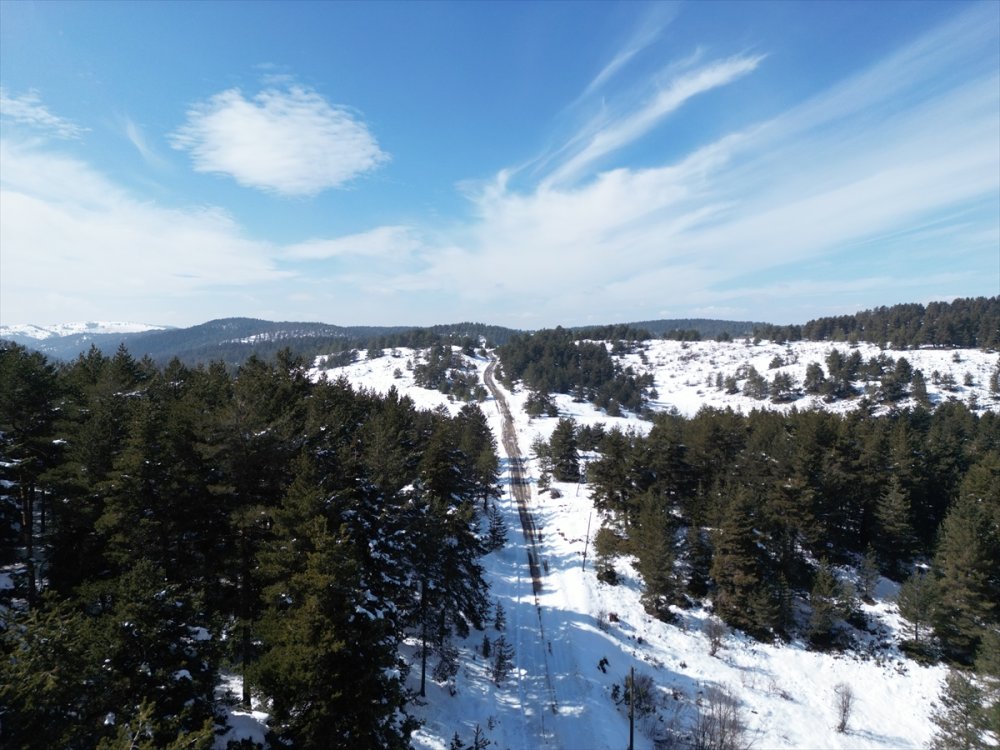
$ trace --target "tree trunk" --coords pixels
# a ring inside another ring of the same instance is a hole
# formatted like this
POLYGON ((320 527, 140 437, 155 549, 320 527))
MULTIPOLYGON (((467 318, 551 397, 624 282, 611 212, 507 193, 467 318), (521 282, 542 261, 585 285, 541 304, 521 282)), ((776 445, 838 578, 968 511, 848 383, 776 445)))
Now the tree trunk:
POLYGON ((250 551, 245 530, 241 535, 241 563, 239 597, 239 609, 242 622, 241 643, 241 660, 243 676, 242 685, 242 703, 245 708, 251 708, 251 698, 247 675, 247 666, 250 656, 249 607, 249 597, 247 589, 250 564, 250 551))
POLYGON ((421 580, 421 599, 420 606, 421 628, 421 663, 420 696, 425 697, 425 685, 427 654, 426 590, 426 580, 421 580))
POLYGON ((22 526, 21 530, 26 563, 28 583, 27 600, 29 609, 34 609, 36 602, 37 596, 33 530, 34 524, 34 501, 35 487, 33 481, 22 481, 20 486, 21 492, 21 520, 22 526))

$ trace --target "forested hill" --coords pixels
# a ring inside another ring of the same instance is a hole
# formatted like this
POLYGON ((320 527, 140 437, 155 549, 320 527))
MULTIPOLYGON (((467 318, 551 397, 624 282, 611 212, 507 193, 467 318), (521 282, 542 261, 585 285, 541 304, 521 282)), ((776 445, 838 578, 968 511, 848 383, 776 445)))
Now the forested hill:
POLYGON ((175 357, 190 365, 219 361, 233 367, 241 365, 253 354, 267 358, 286 348, 307 357, 359 348, 383 348, 404 346, 425 347, 444 341, 478 343, 481 338, 494 345, 504 343, 515 331, 501 327, 467 322, 427 327, 401 326, 342 326, 312 322, 277 322, 248 318, 224 318, 185 328, 125 333, 77 333, 40 339, 18 333, 16 329, 0 330, 0 337, 42 353, 53 359, 71 360, 95 347, 105 355, 112 355, 123 344, 136 359, 147 357, 163 365, 175 357))
POLYGON ((866 341, 884 346, 889 345, 896 349, 928 346, 993 349, 1000 348, 1000 296, 957 299, 951 302, 932 302, 925 306, 920 304, 901 304, 888 307, 880 307, 850 315, 818 318, 801 325, 756 325, 753 333, 760 338, 781 341, 811 340, 820 341, 866 341))
POLYGON ((219 670, 237 663, 247 686, 270 698, 272 747, 406 747, 414 726, 402 649, 405 639, 437 647, 483 626, 489 603, 480 558, 503 541, 485 522, 498 492, 498 460, 493 434, 479 405, 469 403, 454 413, 421 411, 405 396, 354 391, 344 380, 311 382, 301 361, 283 354, 271 362, 252 357, 232 375, 220 366, 191 369, 175 362, 161 369, 121 351, 111 358, 94 351, 61 368, 14 344, 0 348, 0 744, 12 748, 216 748, 219 670))
POLYGON ((748 321, 735 321, 695 318, 687 319, 667 319, 633 322, 628 325, 632 328, 647 331, 652 335, 659 337, 678 338, 680 334, 688 334, 686 338, 693 338, 692 333, 696 333, 702 339, 715 339, 726 336, 734 338, 749 335, 756 329, 770 325, 765 323, 748 321))

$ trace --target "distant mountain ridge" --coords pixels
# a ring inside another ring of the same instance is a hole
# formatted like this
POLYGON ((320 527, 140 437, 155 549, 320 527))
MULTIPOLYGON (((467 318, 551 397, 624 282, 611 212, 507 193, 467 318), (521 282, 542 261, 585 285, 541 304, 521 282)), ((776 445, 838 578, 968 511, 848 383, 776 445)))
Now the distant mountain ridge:
MULTIPOLYGON (((149 357, 162 363, 176 357, 189 364, 219 361, 238 366, 253 354, 267 358, 286 347, 306 358, 354 349, 423 348, 445 341, 466 345, 485 341, 496 347, 528 331, 471 322, 426 326, 343 326, 314 322, 278 322, 241 317, 214 320, 187 328, 172 328, 140 323, 102 322, 71 323, 45 326, 32 325, 0 326, 0 338, 41 352, 54 359, 70 360, 94 346, 108 355, 124 344, 135 358, 149 357)), ((801 326, 777 326, 765 323, 694 318, 648 320, 601 326, 581 326, 568 329, 578 334, 611 339, 643 336, 691 339, 687 334, 697 333, 701 340, 753 336, 776 341, 814 340, 819 341, 858 340, 881 344, 892 341, 898 349, 923 345, 1000 349, 1000 297, 963 299, 919 305, 898 305, 859 312, 852 316, 820 318, 801 326)))
POLYGON ((79 335, 117 335, 129 333, 139 333, 160 330, 168 330, 173 327, 129 322, 88 321, 82 322, 59 323, 43 326, 32 324, 10 325, 0 325, 0 338, 12 339, 17 338, 41 340, 79 335))
MULTIPOLYGON (((325 323, 293 321, 278 322, 241 317, 214 320, 187 328, 172 328, 141 323, 84 322, 42 326, 29 324, 0 327, 0 337, 40 352, 53 359, 71 360, 95 346, 108 355, 123 345, 137 358, 147 357, 162 363, 176 357, 190 364, 221 360, 232 365, 240 364, 253 354, 268 358, 285 346, 306 357, 354 348, 388 348, 396 346, 428 346, 440 340, 486 342, 499 346, 514 336, 528 331, 471 322, 425 326, 341 326, 325 323)), ((698 330, 704 338, 714 337, 723 330, 737 336, 749 333, 755 324, 751 323, 700 319, 678 319, 625 324, 621 327, 645 331, 654 336, 676 330, 698 330)))

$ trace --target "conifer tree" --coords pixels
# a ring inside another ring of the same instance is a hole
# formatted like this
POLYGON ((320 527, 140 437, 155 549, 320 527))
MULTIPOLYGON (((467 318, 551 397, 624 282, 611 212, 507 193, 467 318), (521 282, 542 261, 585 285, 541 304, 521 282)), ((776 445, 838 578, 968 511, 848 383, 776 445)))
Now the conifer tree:
POLYGON ((41 475, 52 466, 58 449, 54 442, 52 432, 58 404, 58 383, 55 369, 40 353, 30 353, 22 347, 3 343, 0 347, 0 453, 9 476, 2 478, 16 486, 17 512, 1 515, 8 520, 7 528, 2 530, 3 536, 13 536, 14 521, 19 528, 28 588, 24 593, 29 606, 35 605, 37 595, 36 544, 36 505, 43 501, 38 485, 41 475))
POLYGON ((415 532, 414 575, 419 590, 413 616, 422 643, 421 691, 425 682, 426 658, 430 644, 439 644, 453 632, 465 638, 471 626, 481 631, 489 606, 480 558, 486 550, 478 535, 478 520, 474 492, 462 479, 449 424, 436 418, 419 466, 419 491, 414 500, 419 520, 410 531, 415 532))
POLYGON ((275 733, 281 741, 305 748, 369 744, 390 748, 406 748, 413 723, 404 712, 403 673, 397 654, 399 633, 394 630, 389 603, 381 600, 365 578, 363 561, 367 551, 366 539, 358 539, 350 527, 329 515, 348 508, 329 508, 308 464, 302 466, 281 508, 275 512, 273 539, 263 548, 263 562, 271 582, 264 590, 266 607, 258 629, 265 649, 253 670, 256 686, 272 700, 275 733))
POLYGON ((180 734, 201 735, 206 723, 212 724, 215 674, 212 642, 196 638, 192 632, 200 617, 194 602, 178 586, 168 583, 162 570, 142 560, 117 579, 87 584, 80 600, 59 602, 46 599, 38 611, 9 616, 9 626, 0 636, 0 705, 4 706, 2 736, 13 747, 93 748, 117 732, 106 717, 114 715, 118 724, 134 721, 143 702, 153 704, 149 741, 151 746, 164 747, 180 734))
POLYGON ((776 602, 767 562, 759 545, 755 528, 755 503, 747 488, 735 487, 732 493, 721 523, 714 536, 711 574, 715 584, 713 599, 716 613, 728 624, 761 638, 770 638, 770 632, 777 620, 776 602))
POLYGON ((931 405, 927 390, 925 377, 921 370, 915 370, 911 378, 912 396, 919 406, 926 408, 931 405))
POLYGON ((878 500, 875 511, 877 530, 875 538, 881 560, 888 575, 897 579, 902 575, 915 551, 916 541, 911 522, 911 509, 909 497, 899 477, 894 474, 890 479, 888 486, 878 500))
POLYGON ((958 660, 971 664, 985 627, 996 621, 1000 599, 1000 582, 996 573, 1000 568, 1000 540, 996 523, 984 502, 982 494, 970 486, 959 498, 943 522, 934 566, 940 582, 938 588, 940 595, 935 615, 935 630, 947 654, 958 660))
POLYGON ((920 643, 921 628, 928 628, 933 618, 935 605, 938 600, 938 589, 934 577, 918 569, 901 586, 897 596, 897 602, 901 616, 913 624, 913 639, 916 644, 920 643))
POLYGON ((513 645, 508 642, 504 634, 501 634, 493 643, 492 651, 491 676, 495 684, 501 685, 506 678, 514 664, 514 660, 515 651, 513 645))
POLYGON ((987 630, 983 635, 975 664, 975 670, 979 678, 983 693, 983 705, 985 725, 988 731, 992 733, 995 740, 1000 740, 1000 631, 995 627, 987 630))
POLYGON ((844 618, 849 612, 849 598, 842 584, 838 581, 829 565, 823 562, 817 571, 810 595, 811 612, 809 622, 808 634, 811 642, 815 645, 823 647, 828 646, 835 641, 838 621, 844 618))
POLYGON ((488 530, 485 545, 485 551, 490 552, 501 549, 507 544, 507 525, 503 513, 495 503, 491 503, 487 512, 488 530))
POLYGON ((639 522, 632 533, 632 546, 638 559, 638 570, 644 581, 642 600, 646 612, 668 623, 674 618, 669 608, 676 598, 678 585, 674 568, 673 532, 674 528, 665 501, 651 493, 646 493, 639 500, 639 522))
POLYGON ((936 732, 930 743, 931 750, 984 750, 992 745, 987 744, 985 731, 986 725, 982 707, 983 694, 973 679, 956 670, 951 670, 947 676, 944 690, 939 698, 939 703, 930 718, 937 727, 936 732))
POLYGON ((550 441, 550 451, 553 467, 553 476, 557 481, 568 482, 575 482, 580 478, 579 461, 574 421, 563 418, 557 424, 550 441))

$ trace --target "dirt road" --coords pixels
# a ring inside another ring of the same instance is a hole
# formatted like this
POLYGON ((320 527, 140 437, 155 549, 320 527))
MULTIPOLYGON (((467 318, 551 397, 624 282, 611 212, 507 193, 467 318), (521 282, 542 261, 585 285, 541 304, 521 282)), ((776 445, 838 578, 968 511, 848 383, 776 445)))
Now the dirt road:
POLYGON ((524 537, 528 545, 528 559, 533 591, 537 599, 542 590, 542 579, 539 561, 538 546, 540 539, 532 516, 528 507, 530 496, 530 483, 524 470, 524 460, 520 452, 514 427, 513 417, 507 402, 495 381, 493 372, 497 363, 495 359, 485 368, 484 379, 487 387, 493 396, 502 414, 503 422, 501 441, 510 463, 511 491, 516 503, 524 537))
MULTIPOLYGON (((484 371, 484 382, 493 396, 502 416, 502 428, 501 443, 509 461, 511 494, 516 505, 525 541, 537 621, 537 645, 533 662, 539 675, 544 677, 548 708, 553 714, 558 714, 558 707, 549 660, 552 653, 552 644, 546 637, 542 614, 542 608, 539 598, 543 588, 541 557, 539 549, 542 540, 528 505, 531 495, 530 480, 525 469, 525 462, 518 445, 513 416, 503 393, 496 383, 494 373, 497 362, 493 360, 484 371)), ((558 747, 559 743, 550 730, 546 730, 544 718, 539 716, 542 726, 540 737, 546 747, 558 747)))

